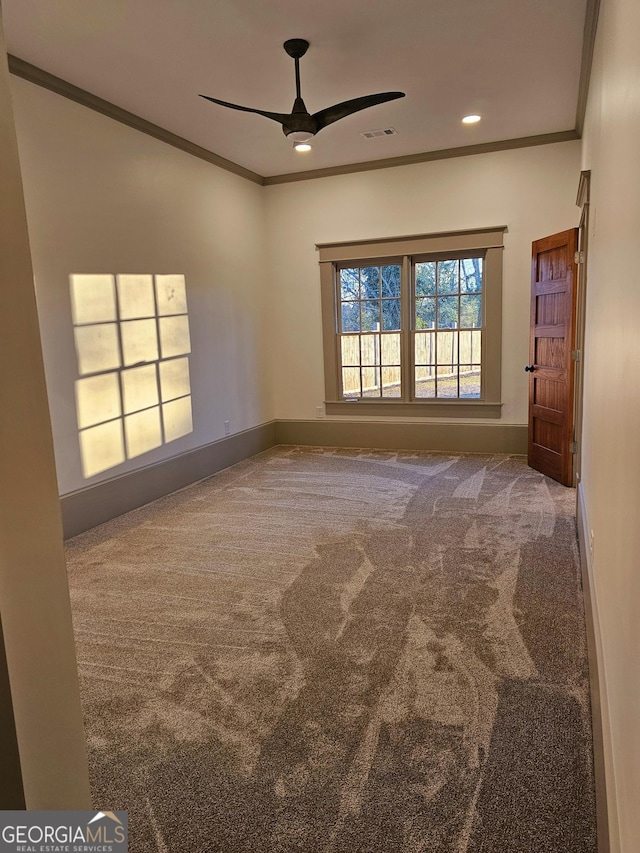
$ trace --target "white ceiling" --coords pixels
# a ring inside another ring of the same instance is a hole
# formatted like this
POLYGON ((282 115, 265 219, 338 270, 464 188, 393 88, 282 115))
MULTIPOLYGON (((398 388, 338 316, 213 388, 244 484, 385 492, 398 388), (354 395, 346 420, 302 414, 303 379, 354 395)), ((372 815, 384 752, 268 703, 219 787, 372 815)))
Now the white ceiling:
POLYGON ((569 130, 575 128, 586 0, 271 0, 1 0, 8 52, 265 177, 569 130), (200 93, 247 106, 285 113, 291 110, 295 93, 294 64, 282 48, 283 41, 297 36, 312 43, 301 63, 302 95, 310 112, 365 94, 396 90, 404 91, 407 97, 359 112, 322 130, 309 154, 295 153, 277 124, 261 116, 229 110, 196 97, 200 93), (367 141, 359 133, 391 126, 398 134, 367 141), (480 125, 462 126, 462 115, 478 112, 484 116, 480 125))

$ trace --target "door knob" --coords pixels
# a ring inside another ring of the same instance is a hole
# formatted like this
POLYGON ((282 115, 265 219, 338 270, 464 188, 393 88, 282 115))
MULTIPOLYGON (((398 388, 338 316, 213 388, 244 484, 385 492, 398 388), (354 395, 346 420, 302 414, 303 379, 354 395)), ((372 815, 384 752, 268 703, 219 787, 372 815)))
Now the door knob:
POLYGON ((525 372, 533 372, 534 370, 534 365, 532 364, 530 365, 528 365, 524 367, 525 372))

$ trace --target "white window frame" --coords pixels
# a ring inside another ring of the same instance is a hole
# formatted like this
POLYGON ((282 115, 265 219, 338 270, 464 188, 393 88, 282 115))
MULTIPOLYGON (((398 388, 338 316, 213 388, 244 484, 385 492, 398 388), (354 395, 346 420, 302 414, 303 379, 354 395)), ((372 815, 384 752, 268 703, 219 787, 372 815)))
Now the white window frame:
POLYGON ((501 418, 502 268, 505 225, 483 229, 344 243, 318 244, 321 286, 325 381, 325 407, 328 415, 405 416, 460 418, 501 418), (414 262, 437 260, 474 255, 483 257, 483 327, 481 393, 480 398, 411 398, 413 370, 413 292, 412 279, 414 262), (339 269, 346 265, 363 266, 379 264, 401 263, 402 313, 401 333, 403 398, 365 398, 345 399, 341 397, 341 357, 338 313, 340 309, 339 269))

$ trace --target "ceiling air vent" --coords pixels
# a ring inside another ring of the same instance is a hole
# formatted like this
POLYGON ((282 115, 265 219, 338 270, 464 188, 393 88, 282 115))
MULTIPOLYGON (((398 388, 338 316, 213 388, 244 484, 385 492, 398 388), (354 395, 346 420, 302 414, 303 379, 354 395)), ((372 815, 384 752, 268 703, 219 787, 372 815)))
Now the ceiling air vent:
POLYGON ((371 139, 394 135, 398 132, 393 128, 386 128, 384 129, 371 130, 360 133, 360 135, 366 139, 371 139))

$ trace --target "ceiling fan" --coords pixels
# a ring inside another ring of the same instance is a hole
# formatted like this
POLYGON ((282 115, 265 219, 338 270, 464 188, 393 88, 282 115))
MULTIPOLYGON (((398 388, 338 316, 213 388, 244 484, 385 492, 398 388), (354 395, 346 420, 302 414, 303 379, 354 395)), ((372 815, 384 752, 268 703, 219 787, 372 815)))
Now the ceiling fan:
POLYGON ((246 107, 203 95, 198 95, 214 103, 237 110, 260 114, 281 124, 285 136, 293 141, 297 150, 306 150, 310 149, 309 140, 327 125, 361 110, 405 96, 404 92, 389 92, 369 95, 356 98, 331 106, 313 114, 309 113, 301 96, 299 62, 300 58, 305 55, 310 43, 304 39, 289 39, 282 44, 286 52, 295 61, 296 95, 291 114, 284 114, 246 107))

